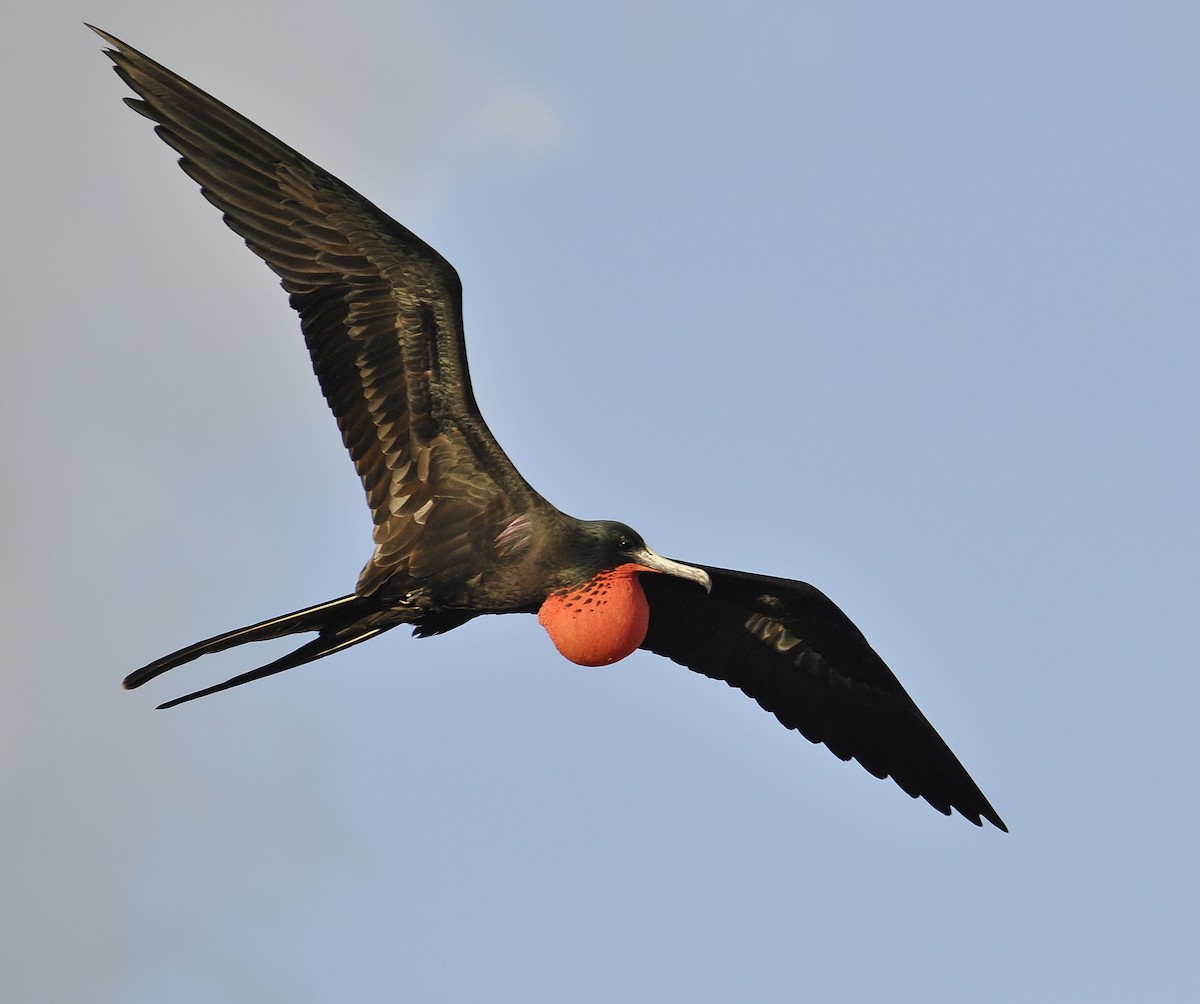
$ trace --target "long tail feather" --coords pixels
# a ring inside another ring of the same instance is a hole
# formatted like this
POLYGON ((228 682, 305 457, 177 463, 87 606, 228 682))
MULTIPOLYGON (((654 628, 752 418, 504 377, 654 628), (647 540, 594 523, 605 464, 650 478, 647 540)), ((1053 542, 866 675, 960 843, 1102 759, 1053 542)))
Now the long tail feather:
POLYGON ((281 658, 259 668, 246 672, 220 683, 159 705, 158 710, 166 709, 213 694, 299 666, 358 644, 384 632, 388 627, 373 626, 341 631, 328 636, 322 635, 281 658))
POLYGON ((139 687, 167 671, 194 660, 203 655, 218 652, 247 643, 272 639, 292 634, 313 631, 325 631, 337 623, 345 624, 354 618, 336 613, 360 598, 353 593, 330 601, 227 632, 198 642, 162 657, 128 675, 123 682, 124 688, 131 690, 139 687))

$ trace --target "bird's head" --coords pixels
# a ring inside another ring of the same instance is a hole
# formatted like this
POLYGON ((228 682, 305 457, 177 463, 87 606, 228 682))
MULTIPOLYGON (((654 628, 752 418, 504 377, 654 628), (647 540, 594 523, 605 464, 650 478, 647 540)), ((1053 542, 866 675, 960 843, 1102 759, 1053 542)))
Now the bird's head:
POLYGON ((702 569, 663 557, 648 547, 640 534, 624 523, 607 520, 583 521, 581 528, 581 542, 590 559, 589 568, 593 575, 631 565, 635 566, 630 572, 644 572, 649 571, 672 575, 701 585, 706 591, 712 589, 708 574, 702 569))

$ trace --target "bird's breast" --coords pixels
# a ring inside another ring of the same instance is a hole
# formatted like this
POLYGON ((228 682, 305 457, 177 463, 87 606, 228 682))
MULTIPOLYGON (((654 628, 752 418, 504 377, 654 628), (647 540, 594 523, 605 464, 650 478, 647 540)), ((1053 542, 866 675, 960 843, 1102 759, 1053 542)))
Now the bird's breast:
POLYGON ((626 564, 615 569, 603 571, 577 588, 554 592, 542 604, 537 617, 558 650, 568 660, 583 666, 603 666, 619 661, 635 651, 645 638, 649 622, 649 606, 637 575, 647 570, 635 564, 626 564))

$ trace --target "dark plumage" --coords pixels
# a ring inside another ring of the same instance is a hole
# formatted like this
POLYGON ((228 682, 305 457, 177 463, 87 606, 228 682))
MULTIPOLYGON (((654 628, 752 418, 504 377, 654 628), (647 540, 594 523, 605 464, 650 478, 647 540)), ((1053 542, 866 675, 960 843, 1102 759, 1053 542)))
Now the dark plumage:
POLYGON ((788 726, 936 807, 1006 829, 1000 817, 858 629, 816 588, 801 582, 672 561, 650 551, 637 533, 621 523, 577 520, 557 510, 527 485, 490 433, 473 399, 464 347, 459 277, 446 259, 347 186, 225 105, 113 37, 94 28, 107 42, 118 73, 140 97, 125 100, 156 124, 156 133, 182 156, 179 163, 252 250, 278 275, 300 319, 314 369, 363 484, 374 519, 374 550, 351 595, 202 641, 151 663, 125 680, 130 689, 206 653, 301 632, 317 636, 273 663, 162 706, 174 705, 310 662, 406 623, 421 637, 446 631, 484 613, 537 613, 563 655, 588 666, 613 662, 640 646, 747 693, 788 726))

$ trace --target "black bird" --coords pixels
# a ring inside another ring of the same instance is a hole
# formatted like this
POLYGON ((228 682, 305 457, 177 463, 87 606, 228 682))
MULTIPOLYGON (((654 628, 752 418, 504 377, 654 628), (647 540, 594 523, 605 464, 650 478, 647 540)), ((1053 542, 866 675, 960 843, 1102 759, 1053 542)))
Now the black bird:
POLYGON ((639 534, 621 522, 580 520, 558 511, 527 484, 490 433, 475 403, 465 357, 459 276, 441 255, 349 187, 230 108, 109 34, 93 28, 107 43, 117 73, 140 97, 125 99, 181 157, 179 163, 237 234, 279 277, 299 318, 317 377, 363 484, 374 519, 374 550, 352 594, 210 638, 156 660, 125 678, 130 690, 206 653, 301 632, 317 636, 274 662, 160 706, 171 706, 311 662, 406 624, 421 638, 453 629, 482 614, 535 613, 563 656, 581 665, 607 665, 643 648, 744 691, 784 724, 881 778, 891 776, 902 789, 948 815, 955 809, 972 822, 1007 828, 970 776, 853 623, 819 590, 802 582, 668 560, 648 548, 639 534))

